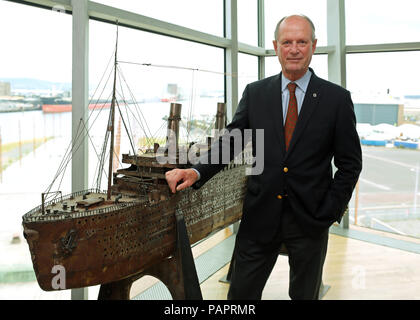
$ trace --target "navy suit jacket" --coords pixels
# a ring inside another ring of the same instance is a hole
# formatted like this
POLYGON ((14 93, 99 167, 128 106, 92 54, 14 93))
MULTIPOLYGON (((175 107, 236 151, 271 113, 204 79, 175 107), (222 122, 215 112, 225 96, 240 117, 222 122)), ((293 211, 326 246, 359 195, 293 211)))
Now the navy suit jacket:
MULTIPOLYGON (((246 193, 243 206, 243 213, 238 236, 262 242, 269 242, 277 232, 285 199, 277 196, 287 194, 288 200, 299 223, 308 236, 317 237, 328 229, 335 221, 340 222, 350 199, 362 168, 362 158, 360 142, 356 129, 356 121, 350 92, 339 86, 316 76, 311 68, 312 74, 289 148, 286 153, 284 138, 281 91, 281 74, 276 75, 247 85, 231 123, 227 126, 227 130, 238 129, 264 129, 264 169, 262 174, 248 176, 246 193), (332 159, 337 169, 333 176, 332 159)), ((223 168, 224 164, 198 164, 193 167, 200 172, 201 179, 192 186, 198 188, 223 168)), ((253 152, 256 148, 255 134, 253 134, 253 152)), ((230 146, 220 143, 221 148, 230 146)))

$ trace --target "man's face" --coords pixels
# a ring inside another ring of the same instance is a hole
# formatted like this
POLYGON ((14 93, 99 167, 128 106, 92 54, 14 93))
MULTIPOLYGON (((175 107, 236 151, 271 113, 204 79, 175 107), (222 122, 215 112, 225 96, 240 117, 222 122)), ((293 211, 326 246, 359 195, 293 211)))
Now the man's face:
POLYGON ((312 31, 309 22, 304 18, 296 16, 292 16, 283 21, 279 26, 278 35, 278 39, 273 41, 274 48, 281 64, 283 73, 288 79, 293 81, 302 77, 308 69, 311 59, 316 47, 316 40, 312 43, 312 31))

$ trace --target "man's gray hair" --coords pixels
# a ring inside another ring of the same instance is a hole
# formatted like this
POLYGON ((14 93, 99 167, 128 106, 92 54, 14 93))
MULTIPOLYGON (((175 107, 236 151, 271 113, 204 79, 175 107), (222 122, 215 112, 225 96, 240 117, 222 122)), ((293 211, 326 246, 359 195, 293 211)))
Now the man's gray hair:
POLYGON ((312 42, 314 42, 316 38, 315 33, 315 27, 313 23, 310 18, 305 15, 301 14, 297 14, 299 15, 292 15, 283 17, 277 24, 275 29, 274 36, 275 38, 273 39, 277 40, 278 38, 278 30, 281 23, 286 19, 292 16, 298 16, 303 18, 308 21, 311 27, 312 31, 312 42))

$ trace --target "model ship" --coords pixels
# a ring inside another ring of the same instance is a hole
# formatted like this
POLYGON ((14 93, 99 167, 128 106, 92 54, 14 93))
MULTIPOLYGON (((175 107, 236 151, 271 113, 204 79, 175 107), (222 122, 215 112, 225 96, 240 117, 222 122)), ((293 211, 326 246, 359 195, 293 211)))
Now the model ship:
MULTIPOLYGON (((112 173, 113 163, 114 117, 117 104, 115 89, 116 76, 114 74, 114 86, 108 126, 110 140, 108 186, 107 190, 91 189, 64 195, 58 192, 52 200, 46 201, 47 194, 42 194, 42 204, 23 216, 24 235, 28 243, 37 280, 40 287, 47 291, 55 290, 52 279, 55 275, 52 271, 56 265, 63 266, 66 273, 66 289, 85 287, 101 284, 117 283, 144 274, 154 266, 174 257, 177 247, 176 214, 181 212, 184 218, 189 241, 192 244, 241 219, 243 198, 246 187, 245 165, 231 163, 198 190, 190 188, 172 195, 165 179, 165 172, 174 168, 187 168, 193 165, 188 162, 181 165, 179 158, 178 134, 181 115, 181 104, 171 103, 167 127, 169 132, 175 132, 177 153, 174 161, 164 163, 158 162, 159 144, 141 154, 123 154, 121 161, 129 166, 112 173)), ((215 129, 222 129, 226 121, 226 109, 224 103, 219 103, 216 118, 215 129)), ((115 66, 117 61, 115 51, 115 66)), ((166 271, 160 273, 165 275, 166 271)))

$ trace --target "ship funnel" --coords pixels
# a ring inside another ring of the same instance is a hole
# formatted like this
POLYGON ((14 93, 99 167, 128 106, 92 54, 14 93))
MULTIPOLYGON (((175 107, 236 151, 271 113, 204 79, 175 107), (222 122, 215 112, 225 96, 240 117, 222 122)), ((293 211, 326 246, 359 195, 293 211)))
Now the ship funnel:
POLYGON ((212 140, 216 139, 220 136, 222 132, 221 131, 225 128, 226 124, 226 104, 224 103, 217 103, 217 107, 215 125, 213 132, 213 137, 207 137, 207 144, 209 149, 212 143, 212 140))
POLYGON ((170 112, 168 120, 167 135, 167 146, 171 147, 178 151, 179 135, 179 125, 181 118, 181 109, 182 105, 177 103, 171 103, 170 106, 170 112))
POLYGON ((216 116, 215 129, 218 130, 225 128, 226 118, 226 104, 224 103, 217 103, 217 111, 216 116))

